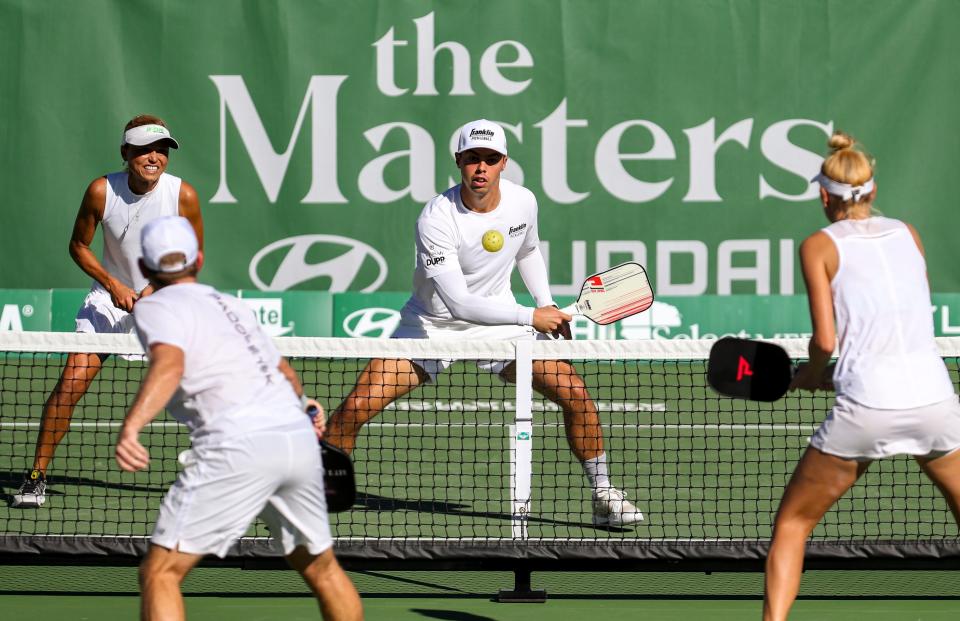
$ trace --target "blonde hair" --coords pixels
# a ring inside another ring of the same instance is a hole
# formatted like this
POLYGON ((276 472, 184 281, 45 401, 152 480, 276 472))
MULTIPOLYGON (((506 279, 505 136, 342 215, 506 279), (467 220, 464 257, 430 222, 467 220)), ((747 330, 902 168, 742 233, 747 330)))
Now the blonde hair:
POLYGON ((154 115, 146 114, 141 114, 134 117, 125 125, 124 132, 125 132, 135 127, 152 124, 159 125, 165 127, 167 127, 165 122, 161 118, 154 115))
MULTIPOLYGON (((875 161, 863 148, 851 135, 839 130, 835 130, 828 140, 828 146, 830 150, 821 167, 821 173, 833 181, 859 187, 874 177, 875 161)), ((844 211, 858 204, 871 204, 864 201, 849 200, 844 201, 841 197, 830 194, 830 201, 844 211)))
POLYGON ((830 152, 822 164, 821 171, 826 176, 835 181, 856 186, 861 185, 873 177, 875 160, 863 150, 862 146, 851 136, 837 129, 828 141, 830 152))

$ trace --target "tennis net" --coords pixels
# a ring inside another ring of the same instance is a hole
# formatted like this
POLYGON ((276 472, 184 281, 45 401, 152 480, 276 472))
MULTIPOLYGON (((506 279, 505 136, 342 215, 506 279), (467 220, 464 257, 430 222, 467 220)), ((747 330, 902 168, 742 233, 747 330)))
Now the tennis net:
MULTIPOLYGON (((624 559, 668 563, 686 559, 755 560, 764 558, 779 497, 811 434, 832 406, 830 393, 793 393, 772 404, 720 398, 706 384, 706 361, 711 341, 686 340, 535 342, 499 342, 278 338, 278 345, 299 373, 306 389, 331 411, 347 396, 370 358, 458 361, 436 380, 400 399, 361 430, 354 456, 359 495, 354 509, 330 517, 340 557, 371 560, 544 559, 624 559), (561 408, 531 390, 530 369, 557 360, 571 360, 599 411, 611 479, 643 512, 647 520, 631 528, 597 527, 591 523, 591 493, 582 468, 569 450, 561 408), (491 361, 516 364, 516 386, 478 368, 491 361)), ((178 455, 190 446, 187 431, 164 413, 140 437, 152 454, 149 469, 134 474, 121 471, 113 461, 113 442, 146 368, 138 342, 130 336, 53 333, 1 333, 0 338, 0 476, 9 500, 31 467, 42 409, 62 370, 68 352, 111 353, 76 409, 66 436, 50 466, 46 504, 36 510, 0 506, 0 554, 138 555, 145 550, 159 502, 178 472, 178 455)), ((875 462, 855 488, 829 511, 812 536, 808 554, 815 558, 934 559, 960 554, 957 527, 943 498, 908 457, 875 462)), ((278 557, 264 524, 257 522, 230 553, 235 558, 278 557)), ((960 339, 937 339, 955 385, 960 363, 960 339)), ((795 360, 805 357, 806 341, 780 341, 795 360)))

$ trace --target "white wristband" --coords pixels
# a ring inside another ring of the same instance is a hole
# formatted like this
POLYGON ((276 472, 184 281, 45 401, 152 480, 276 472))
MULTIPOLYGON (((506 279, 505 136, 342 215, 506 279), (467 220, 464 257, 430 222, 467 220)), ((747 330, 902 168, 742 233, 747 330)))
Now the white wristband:
POLYGON ((300 395, 301 409, 305 411, 307 407, 308 397, 304 394, 300 395))

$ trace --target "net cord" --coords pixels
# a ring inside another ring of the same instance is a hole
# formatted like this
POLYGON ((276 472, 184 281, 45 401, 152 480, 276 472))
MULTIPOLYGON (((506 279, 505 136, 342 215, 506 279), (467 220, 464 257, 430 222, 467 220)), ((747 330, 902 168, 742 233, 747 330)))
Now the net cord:
MULTIPOLYGON (((499 360, 513 360, 516 356, 515 344, 511 341, 483 340, 447 340, 307 337, 274 337, 274 341, 284 356, 363 359, 376 358, 499 360)), ((537 360, 566 359, 591 359, 622 360, 645 359, 672 360, 707 360, 714 339, 676 339, 631 340, 531 341, 532 359, 537 360)), ((92 334, 91 333, 39 332, 0 332, 0 351, 44 353, 85 352, 124 354, 144 353, 134 334, 92 334)), ((792 358, 807 358, 807 338, 786 339, 767 339, 783 347, 792 358)), ((960 337, 937 337, 936 342, 940 357, 960 357, 960 337)))

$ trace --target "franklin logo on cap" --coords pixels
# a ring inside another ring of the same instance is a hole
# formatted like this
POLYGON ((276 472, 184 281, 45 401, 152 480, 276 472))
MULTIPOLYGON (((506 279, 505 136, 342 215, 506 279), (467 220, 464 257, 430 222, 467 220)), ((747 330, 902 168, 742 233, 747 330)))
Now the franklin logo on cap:
POLYGON ((141 231, 141 243, 144 263, 149 270, 156 272, 178 272, 192 265, 198 259, 198 242, 194 231, 188 220, 180 216, 168 216, 155 219, 147 223, 141 231), (163 259, 172 255, 182 255, 182 259, 172 261, 163 259))
POLYGON ((179 144, 171 135, 168 129, 162 125, 154 124, 149 124, 132 128, 124 132, 122 145, 144 146, 162 141, 167 142, 173 149, 179 149, 179 144))
POLYGON ((464 125, 460 132, 457 150, 458 154, 471 149, 482 148, 490 149, 507 156, 507 144, 504 130, 497 124, 485 119, 481 119, 464 125))

